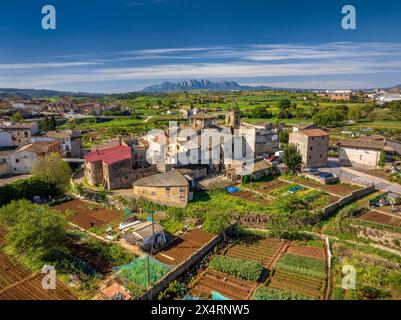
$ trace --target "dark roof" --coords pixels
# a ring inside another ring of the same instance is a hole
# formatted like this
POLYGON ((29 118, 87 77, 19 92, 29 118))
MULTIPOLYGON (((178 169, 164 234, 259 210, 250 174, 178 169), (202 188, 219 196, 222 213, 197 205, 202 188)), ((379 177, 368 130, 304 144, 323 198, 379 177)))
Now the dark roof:
POLYGON ((385 142, 383 141, 372 140, 356 139, 350 139, 348 140, 344 140, 339 142, 338 145, 341 147, 347 147, 363 149, 382 150, 385 148, 385 142))
POLYGON ((173 170, 170 171, 153 175, 139 179, 133 184, 134 186, 149 187, 173 187, 188 186, 188 182, 186 178, 178 171, 173 170))
POLYGON ((35 153, 40 154, 44 153, 48 153, 50 148, 60 145, 60 142, 55 142, 39 141, 41 142, 37 142, 25 145, 17 149, 17 152, 26 151, 34 152, 35 153))

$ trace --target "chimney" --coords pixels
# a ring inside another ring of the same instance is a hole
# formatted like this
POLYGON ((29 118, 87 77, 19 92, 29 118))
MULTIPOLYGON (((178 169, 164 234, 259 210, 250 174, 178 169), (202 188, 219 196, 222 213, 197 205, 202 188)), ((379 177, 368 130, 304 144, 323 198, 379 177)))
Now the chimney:
POLYGON ((122 144, 122 138, 120 135, 118 138, 118 145, 121 146, 122 144))

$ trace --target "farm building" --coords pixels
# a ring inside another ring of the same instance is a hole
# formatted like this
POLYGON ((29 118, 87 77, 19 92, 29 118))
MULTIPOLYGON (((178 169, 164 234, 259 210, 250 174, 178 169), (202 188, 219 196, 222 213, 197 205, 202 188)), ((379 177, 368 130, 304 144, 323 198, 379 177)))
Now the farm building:
POLYGON ((155 222, 150 221, 146 221, 134 225, 127 230, 124 235, 124 239, 128 242, 132 244, 136 244, 140 246, 142 250, 146 251, 150 250, 153 240, 153 245, 154 249, 160 248, 164 246, 167 242, 163 227, 159 224, 155 222))
POLYGON ((166 172, 157 174, 137 180, 133 185, 134 189, 134 195, 139 198, 143 198, 158 203, 169 206, 184 207, 193 197, 192 185, 194 181, 189 177, 184 175, 177 171, 173 170, 166 172))

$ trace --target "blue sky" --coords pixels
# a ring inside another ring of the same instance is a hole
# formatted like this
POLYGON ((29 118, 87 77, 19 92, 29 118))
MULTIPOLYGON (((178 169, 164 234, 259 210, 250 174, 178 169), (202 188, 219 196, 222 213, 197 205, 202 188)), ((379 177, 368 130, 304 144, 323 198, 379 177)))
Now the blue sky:
POLYGON ((2 0, 0 6, 0 87, 39 88, 94 92, 122 92, 138 90, 148 85, 165 81, 176 81, 188 79, 233 80, 243 84, 301 88, 367 88, 391 86, 401 83, 401 4, 399 0, 372 1, 368 0, 307 0, 301 1, 279 0, 132 0, 2 0), (57 12, 57 30, 46 31, 41 28, 41 7, 46 4, 55 5, 57 12), (342 30, 341 25, 341 7, 347 4, 355 5, 357 13, 357 30, 342 30))

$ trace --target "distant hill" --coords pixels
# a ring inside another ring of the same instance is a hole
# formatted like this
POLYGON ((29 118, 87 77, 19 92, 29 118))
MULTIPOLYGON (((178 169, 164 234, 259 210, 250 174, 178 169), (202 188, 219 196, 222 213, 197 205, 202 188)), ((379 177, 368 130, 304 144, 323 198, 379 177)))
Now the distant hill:
POLYGON ((260 86, 256 87, 239 85, 237 82, 231 81, 226 81, 214 82, 207 80, 185 80, 187 81, 175 82, 165 82, 147 87, 141 91, 150 93, 167 92, 175 92, 184 91, 199 90, 222 91, 234 91, 232 90, 241 91, 258 90, 262 90, 273 89, 270 87, 264 86, 260 86))
POLYGON ((27 89, 5 88, 0 88, 0 98, 9 97, 15 97, 15 96, 35 98, 48 98, 55 97, 76 96, 85 97, 92 96, 96 96, 99 94, 94 94, 78 92, 78 93, 64 91, 48 90, 27 89))

